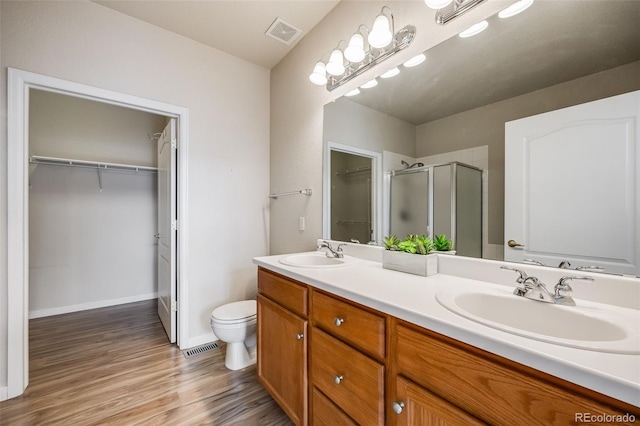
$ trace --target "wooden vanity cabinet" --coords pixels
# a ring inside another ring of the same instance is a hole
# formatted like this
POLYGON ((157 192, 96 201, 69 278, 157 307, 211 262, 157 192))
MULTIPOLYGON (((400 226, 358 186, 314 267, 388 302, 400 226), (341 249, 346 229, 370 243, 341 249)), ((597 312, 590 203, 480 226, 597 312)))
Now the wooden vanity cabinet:
POLYGON ((307 309, 308 305, 307 286, 303 284, 261 268, 258 271, 257 328, 257 372, 259 381, 296 425, 308 425, 308 366, 307 362, 308 340, 308 332, 307 309))
POLYGON ((383 425, 385 420, 384 394, 386 341, 386 317, 379 312, 311 288, 310 381, 312 396, 311 416, 313 421, 341 413, 346 415, 347 420, 359 425, 383 425))
POLYGON ((260 381, 296 425, 413 425, 418 426, 441 425, 565 425, 581 423, 576 414, 633 416, 640 420, 639 408, 480 349, 304 284, 259 267, 258 276, 258 376, 260 381))
POLYGON ((390 361, 393 372, 390 382, 388 404, 395 410, 389 410, 388 420, 390 425, 422 425, 443 424, 442 420, 447 419, 446 423, 464 425, 483 422, 494 425, 534 424, 543 425, 563 425, 576 424, 576 413, 623 415, 628 412, 639 416, 640 409, 555 377, 417 326, 398 320, 393 320, 390 342, 390 361), (400 414, 396 414, 394 403, 401 405, 400 414))

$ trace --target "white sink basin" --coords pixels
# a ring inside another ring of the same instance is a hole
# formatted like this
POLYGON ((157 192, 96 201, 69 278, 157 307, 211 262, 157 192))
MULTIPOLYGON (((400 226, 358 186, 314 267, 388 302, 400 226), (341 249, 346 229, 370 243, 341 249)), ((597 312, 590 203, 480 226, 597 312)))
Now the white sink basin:
POLYGON ((335 268, 348 266, 353 264, 356 262, 356 258, 349 256, 345 256, 342 258, 327 257, 324 252, 311 252, 309 253, 302 253, 290 255, 279 260, 280 263, 290 266, 309 268, 335 268))
POLYGON ((601 304, 580 301, 577 306, 563 306, 540 302, 513 295, 509 289, 503 290, 494 289, 468 290, 461 290, 440 292, 435 296, 440 304, 451 311, 461 316, 484 325, 514 334, 533 339, 561 345, 595 351, 628 354, 640 354, 640 315, 637 311, 601 304))

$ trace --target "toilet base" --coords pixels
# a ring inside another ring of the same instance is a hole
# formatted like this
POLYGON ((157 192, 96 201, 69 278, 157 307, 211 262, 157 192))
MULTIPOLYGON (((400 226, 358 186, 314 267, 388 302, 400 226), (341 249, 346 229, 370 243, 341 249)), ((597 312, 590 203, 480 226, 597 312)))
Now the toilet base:
POLYGON ((237 370, 245 368, 256 363, 256 348, 254 347, 248 349, 243 342, 237 342, 233 343, 227 343, 225 362, 225 366, 230 370, 237 370))

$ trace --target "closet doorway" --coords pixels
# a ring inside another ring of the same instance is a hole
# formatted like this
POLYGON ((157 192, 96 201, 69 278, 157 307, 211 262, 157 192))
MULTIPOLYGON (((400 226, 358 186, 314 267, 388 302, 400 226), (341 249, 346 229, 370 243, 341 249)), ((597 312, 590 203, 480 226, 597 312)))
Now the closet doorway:
MULTIPOLYGON (((8 221, 8 331, 10 342, 7 348, 8 398, 20 395, 28 385, 28 323, 30 310, 29 293, 30 271, 34 271, 30 262, 32 250, 39 250, 57 239, 68 238, 64 232, 59 233, 57 238, 51 238, 39 241, 33 247, 29 246, 30 220, 31 215, 43 214, 43 210, 35 204, 30 212, 30 177, 34 186, 51 185, 56 181, 51 176, 41 179, 37 176, 47 169, 67 169, 56 179, 73 180, 81 186, 94 185, 93 191, 104 199, 108 188, 125 187, 124 197, 134 207, 137 198, 129 189, 145 186, 139 181, 124 182, 127 172, 123 169, 116 172, 108 167, 135 168, 135 164, 93 158, 83 165, 94 167, 82 170, 83 176, 72 176, 72 166, 36 164, 32 155, 43 153, 30 152, 30 140, 34 134, 30 105, 32 95, 67 96, 78 100, 95 102, 129 110, 138 113, 142 112, 157 116, 168 126, 156 133, 163 136, 163 143, 168 139, 173 167, 165 168, 158 174, 166 182, 157 186, 154 175, 152 189, 162 188, 170 204, 168 226, 170 230, 169 253, 176 258, 171 264, 173 278, 166 279, 165 283, 173 283, 170 290, 174 296, 180 293, 180 303, 185 309, 179 309, 178 303, 168 303, 170 313, 167 330, 169 336, 180 345, 186 342, 187 318, 186 313, 186 285, 180 285, 181 277, 186 276, 185 253, 181 249, 186 246, 185 214, 186 196, 186 146, 187 110, 184 108, 58 79, 9 68, 8 89, 8 134, 10 143, 8 149, 8 200, 9 204, 8 221), (180 270, 180 276, 176 275, 175 270, 180 270), (182 219, 178 230, 178 218, 182 219)), ((96 288, 95 292, 106 291, 108 304, 119 299, 126 304, 128 296, 118 297, 118 293, 103 282, 102 289, 96 288)), ((85 224, 96 220, 78 215, 75 225, 71 219, 68 231, 78 233, 85 224)), ((155 230, 149 233, 156 255, 154 233, 163 235, 154 216, 152 225, 155 230)), ((120 218, 119 226, 134 226, 126 220, 135 215, 131 210, 120 218)), ((146 143, 150 145, 155 159, 157 140, 150 140, 145 133, 146 143)), ((101 249, 101 239, 95 236, 87 245, 101 249)), ((147 164, 141 164, 138 171, 150 171, 147 164)), ((124 269, 120 264, 111 264, 111 270, 124 269)), ((75 158, 50 156, 67 162, 75 158)), ((159 271, 151 271, 154 280, 159 278, 159 271)), ((87 146, 74 146, 77 152, 81 152, 87 146)), ((55 265, 45 264, 35 265, 36 269, 55 265)), ((50 199, 63 193, 66 189, 50 195, 50 199)), ((151 194, 149 198, 157 199, 159 192, 151 194)), ((156 213, 162 213, 165 209, 155 207, 156 213)), ((48 311, 42 310, 38 316, 46 316, 48 311)), ((150 298, 148 293, 136 296, 150 298)), ((49 155, 39 155, 41 161, 49 155)), ((93 259, 98 263, 106 259, 93 259)), ((37 278, 39 271, 31 273, 37 278)), ((48 146, 45 139, 41 146, 48 146)), ((64 262, 58 262, 58 266, 64 266, 64 262)), ((67 274, 61 281, 69 279, 67 274)), ((158 287, 156 295, 161 296, 158 287)), ((88 149, 95 154, 96 149, 88 149)), ((59 171, 49 170, 50 174, 59 171)), ((116 280, 111 279, 112 287, 116 280)), ((154 257, 152 264, 157 262, 154 257)))

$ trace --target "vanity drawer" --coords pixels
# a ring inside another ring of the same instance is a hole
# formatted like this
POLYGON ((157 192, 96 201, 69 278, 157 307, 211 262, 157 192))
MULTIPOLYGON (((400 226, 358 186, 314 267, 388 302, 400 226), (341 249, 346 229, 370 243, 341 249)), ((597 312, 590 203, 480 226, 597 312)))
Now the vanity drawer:
POLYGON ((625 414, 614 407, 602 404, 592 399, 594 392, 466 344, 429 331, 399 324, 394 330, 391 357, 397 364, 397 374, 402 374, 449 402, 489 424, 498 425, 522 424, 525 419, 530 422, 535 419, 537 424, 574 425, 576 413, 590 413, 625 414))
POLYGON ((338 407, 358 423, 364 425, 384 425, 384 366, 318 329, 312 327, 310 344, 311 352, 310 365, 312 385, 319 389, 338 407))
POLYGON ((312 324, 324 330, 379 360, 383 360, 385 356, 385 336, 386 322, 385 317, 338 299, 317 291, 312 291, 312 324))
POLYGON ((308 308, 307 299, 308 291, 307 286, 289 278, 280 275, 259 267, 258 270, 258 288, 259 292, 286 308, 304 317, 308 317, 308 308))
POLYGON ((352 420, 316 388, 314 387, 312 391, 311 404, 311 425, 316 426, 356 426, 357 424, 352 420))

